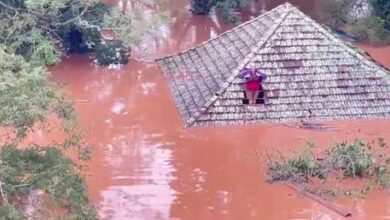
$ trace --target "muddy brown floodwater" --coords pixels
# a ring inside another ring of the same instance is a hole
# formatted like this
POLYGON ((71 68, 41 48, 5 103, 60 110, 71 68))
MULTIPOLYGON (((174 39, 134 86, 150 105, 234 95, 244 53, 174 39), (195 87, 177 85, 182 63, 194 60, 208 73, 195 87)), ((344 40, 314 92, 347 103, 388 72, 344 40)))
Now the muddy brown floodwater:
MULTIPOLYGON (((390 125, 388 120, 362 121, 340 121, 326 124, 326 130, 313 130, 288 126, 266 125, 183 129, 181 121, 167 87, 167 83, 154 63, 133 60, 119 70, 111 70, 95 67, 86 56, 73 55, 52 69, 54 80, 66 83, 66 89, 72 99, 78 100, 76 107, 83 124, 90 128, 87 139, 88 143, 93 146, 93 154, 87 181, 93 204, 95 204, 102 219, 213 219, 259 219, 263 220, 306 219, 342 219, 337 214, 315 202, 299 196, 288 188, 281 185, 271 185, 265 182, 264 151, 270 149, 291 150, 303 145, 309 138, 324 147, 338 141, 351 140, 358 137, 370 141, 382 136, 390 143, 390 125)), ((177 1, 169 7, 176 21, 163 30, 163 39, 147 41, 156 56, 173 53, 195 45, 231 27, 221 24, 216 17, 193 17, 186 11, 186 1, 177 1)), ((390 197, 383 192, 375 191, 356 205, 358 212, 353 219, 390 219, 390 197)), ((390 48, 377 48, 362 46, 381 62, 390 67, 390 48)), ((313 0, 303 1, 291 1, 309 14, 314 16, 319 3, 313 0)), ((271 8, 283 2, 271 0, 267 2, 261 1, 255 10, 271 8)))

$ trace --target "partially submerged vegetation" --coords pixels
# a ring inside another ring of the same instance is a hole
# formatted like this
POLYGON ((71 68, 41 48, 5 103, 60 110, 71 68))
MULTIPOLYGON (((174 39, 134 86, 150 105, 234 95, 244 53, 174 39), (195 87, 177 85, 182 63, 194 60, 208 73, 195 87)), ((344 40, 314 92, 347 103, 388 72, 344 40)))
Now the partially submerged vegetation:
POLYGON ((306 191, 328 198, 332 198, 343 195, 353 199, 362 198, 375 187, 379 187, 387 190, 390 186, 390 156, 387 155, 388 147, 381 138, 375 143, 366 143, 360 140, 356 140, 353 142, 346 142, 338 144, 323 152, 317 152, 314 144, 310 143, 303 150, 288 157, 280 153, 268 156, 268 171, 267 175, 269 182, 278 182, 283 181, 299 185, 306 191), (360 187, 356 188, 347 186, 343 186, 342 182, 348 180, 359 181, 360 187))
POLYGON ((64 95, 48 83, 45 67, 28 62, 21 56, 7 52, 7 47, 0 47, 0 125, 1 131, 9 131, 2 134, 0 150, 0 220, 10 219, 15 220, 30 218, 35 219, 46 219, 53 215, 70 219, 97 219, 94 209, 89 206, 82 174, 85 163, 89 158, 89 149, 83 142, 83 130, 78 126, 76 114, 71 103, 65 100, 64 95), (33 129, 50 129, 48 122, 48 117, 53 117, 60 121, 61 129, 67 136, 63 142, 57 142, 49 146, 21 146, 20 144, 33 129), (78 155, 76 163, 62 153, 70 149, 78 155), (58 213, 51 213, 52 208, 58 209, 58 213), (37 203, 36 200, 42 201, 37 203))
MULTIPOLYGON (((64 54, 68 52, 84 53, 87 52, 95 52, 96 48, 100 48, 100 54, 103 48, 107 48, 106 44, 108 40, 103 38, 102 31, 109 31, 113 33, 116 39, 122 42, 124 47, 120 47, 116 44, 111 44, 114 50, 127 49, 137 46, 141 39, 157 29, 166 17, 164 13, 156 13, 146 17, 144 13, 148 8, 151 2, 147 1, 138 4, 131 10, 127 11, 119 8, 110 6, 99 0, 36 0, 32 1, 26 0, 2 0, 0 3, 0 44, 7 47, 8 52, 17 54, 22 56, 29 62, 39 65, 51 65, 59 62, 64 54)), ((127 53, 121 53, 112 55, 110 47, 105 58, 99 59, 103 56, 97 56, 99 63, 106 64, 107 60, 113 62, 122 62, 128 60, 121 57, 127 53)))
POLYGON ((32 147, 22 150, 16 148, 16 146, 9 145, 2 147, 0 158, 1 163, 0 170, 0 188, 3 205, 0 208, 0 219, 10 219, 14 220, 25 219, 45 219, 49 218, 82 219, 98 219, 95 210, 88 204, 88 200, 85 183, 80 173, 77 165, 70 159, 65 156, 58 147, 53 146, 39 147, 32 147))
POLYGON ((213 1, 207 0, 192 0, 190 1, 191 5, 191 10, 193 14, 202 15, 206 15, 213 11, 217 11, 217 12, 221 13, 221 17, 224 22, 232 23, 236 23, 240 22, 241 18, 240 14, 238 10, 239 9, 243 7, 248 5, 252 0, 211 0, 213 1))
POLYGON ((370 1, 362 0, 327 0, 323 2, 322 10, 323 8, 323 22, 335 30, 342 31, 354 37, 360 41, 376 44, 386 44, 390 43, 390 0, 374 0, 370 1))

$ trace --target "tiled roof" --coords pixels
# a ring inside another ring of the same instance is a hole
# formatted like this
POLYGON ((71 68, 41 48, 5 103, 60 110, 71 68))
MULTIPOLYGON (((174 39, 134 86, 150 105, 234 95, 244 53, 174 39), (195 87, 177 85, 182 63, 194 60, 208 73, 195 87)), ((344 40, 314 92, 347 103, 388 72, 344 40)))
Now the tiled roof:
POLYGON ((389 73, 384 69, 369 59, 344 44, 317 23, 290 4, 286 3, 239 26, 193 48, 183 52, 156 60, 167 79, 171 91, 179 111, 185 122, 186 126, 237 124, 244 124, 256 122, 280 122, 369 118, 381 118, 390 116, 390 94, 389 73), (263 85, 267 99, 266 104, 252 105, 244 105, 242 101, 244 97, 243 88, 243 80, 237 77, 239 70, 252 63, 264 71, 268 76, 263 85))

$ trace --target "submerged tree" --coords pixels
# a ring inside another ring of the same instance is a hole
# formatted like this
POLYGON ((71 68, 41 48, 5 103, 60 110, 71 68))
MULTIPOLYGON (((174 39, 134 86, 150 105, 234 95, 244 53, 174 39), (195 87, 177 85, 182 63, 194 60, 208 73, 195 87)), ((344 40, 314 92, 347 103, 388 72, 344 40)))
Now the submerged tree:
POLYGON ((146 5, 142 4, 130 11, 121 11, 122 16, 118 16, 118 10, 109 6, 98 0, 0 0, 0 18, 2 21, 0 25, 0 43, 6 45, 9 51, 21 55, 33 63, 49 65, 58 62, 63 51, 78 52, 82 52, 93 51, 95 47, 101 44, 101 30, 104 29, 115 32, 132 31, 127 34, 127 38, 122 38, 121 33, 116 37, 125 42, 126 46, 133 47, 141 39, 160 23, 161 14, 158 13, 146 19, 144 16, 139 16, 139 9, 146 5), (139 23, 144 23, 148 29, 138 30, 139 23), (155 24, 154 26, 148 25, 151 23, 155 24))
POLYGON ((0 220, 17 219, 97 219, 95 210, 89 206, 83 175, 85 161, 89 159, 89 149, 83 142, 83 131, 78 126, 76 114, 71 103, 66 100, 63 94, 58 91, 55 84, 49 82, 46 66, 57 63, 65 52, 78 52, 93 51, 100 45, 104 43, 101 39, 102 30, 110 30, 125 48, 130 48, 138 44, 143 37, 151 33, 158 25, 162 14, 146 16, 140 12, 149 4, 144 4, 129 12, 109 7, 98 0, 0 0, 0 77, 0 129, 1 133, 0 148, 0 220), (54 143, 48 146, 21 146, 21 143, 28 134, 36 128, 47 129, 49 125, 49 118, 55 118, 59 120, 63 131, 67 136, 65 141, 54 143), (79 158, 75 161, 69 158, 64 154, 68 149, 79 158), (34 205, 32 211, 28 204, 34 205))
POLYGON ((195 14, 200 15, 204 15, 208 14, 213 10, 219 11, 222 15, 222 17, 223 21, 233 23, 240 21, 240 15, 237 11, 238 9, 247 5, 251 1, 249 0, 191 0, 191 11, 195 14))
POLYGON ((356 1, 350 0, 328 0, 323 2, 322 6, 323 10, 323 22, 330 26, 333 29, 345 32, 358 40, 376 44, 383 44, 390 43, 390 0, 378 0, 368 1, 367 4, 372 4, 367 8, 369 13, 365 13, 361 16, 353 16, 354 5, 356 5, 356 1))
POLYGON ((95 211, 89 206, 83 179, 81 175, 83 160, 89 159, 88 150, 81 141, 78 131, 70 129, 75 124, 76 116, 72 104, 66 101, 61 93, 52 85, 48 83, 46 69, 28 62, 21 56, 9 53, 7 47, 0 45, 0 129, 10 129, 15 132, 14 136, 8 133, 10 139, 3 138, 0 148, 0 195, 2 202, 0 206, 0 219, 25 219, 28 215, 25 204, 32 197, 39 197, 41 203, 34 207, 33 218, 41 219, 54 214, 49 212, 52 208, 59 209, 63 215, 72 219, 96 219, 95 211), (65 142, 53 144, 49 146, 36 146, 24 148, 17 147, 22 139, 38 124, 45 124, 49 116, 54 116, 60 120, 65 132, 68 132, 68 138, 65 142), (79 155, 80 162, 76 163, 66 157, 61 151, 70 147, 75 148, 79 155), (43 192, 38 196, 33 194, 37 192, 43 192))
POLYGON ((372 2, 375 14, 382 19, 383 19, 385 27, 388 30, 390 30, 390 0, 373 0, 372 2))

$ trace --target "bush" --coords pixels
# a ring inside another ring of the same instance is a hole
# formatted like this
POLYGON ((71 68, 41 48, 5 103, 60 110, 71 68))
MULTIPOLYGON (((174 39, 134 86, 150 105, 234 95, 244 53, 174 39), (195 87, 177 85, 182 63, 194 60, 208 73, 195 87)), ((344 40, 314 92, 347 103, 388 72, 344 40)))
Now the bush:
POLYGON ((349 0, 325 0, 322 5, 323 11, 322 19, 325 24, 338 31, 346 32, 349 35, 361 41, 376 44, 385 44, 390 43, 390 0, 374 0, 371 2, 374 12, 371 16, 360 18, 349 17, 350 12, 353 3, 357 1, 349 0))
POLYGON ((200 15, 206 15, 210 13, 212 7, 209 1, 210 0, 191 0, 191 10, 193 14, 200 15))
POLYGON ((385 22, 381 18, 374 16, 373 17, 365 18, 361 18, 355 21, 347 28, 347 32, 348 32, 357 38, 358 40, 375 44, 390 43, 390 31, 385 28, 385 22))
POLYGON ((323 1, 322 5, 323 11, 322 19, 324 23, 328 25, 332 28, 336 30, 342 30, 344 27, 348 22, 348 9, 351 3, 351 0, 325 0, 327 1, 323 1))
POLYGON ((388 30, 390 30, 390 0, 373 0, 372 3, 375 15, 383 19, 384 23, 384 27, 388 30))
POLYGON ((222 20, 227 23, 236 23, 240 22, 241 17, 239 12, 237 10, 242 7, 246 6, 249 2, 251 0, 195 0, 191 0, 191 10, 193 14, 200 15, 205 15, 209 14, 212 10, 215 10, 221 13, 222 17, 222 20))
POLYGON ((44 192, 49 200, 44 200, 43 207, 37 207, 37 216, 45 213, 39 213, 40 209, 49 208, 54 206, 68 211, 64 217, 69 217, 69 219, 97 219, 96 211, 88 204, 88 200, 85 183, 75 163, 71 159, 66 157, 61 150, 53 146, 45 147, 32 147, 24 149, 19 149, 14 146, 3 146, 0 156, 1 165, 0 168, 0 180, 3 184, 3 189, 5 193, 4 205, 0 210, 0 220, 5 219, 24 219, 23 216, 22 205, 23 201, 18 201, 15 199, 18 195, 25 194, 25 188, 19 186, 25 186, 32 190, 40 190, 44 192), (9 218, 2 217, 4 216, 13 216, 9 218))
POLYGON ((14 206, 9 204, 4 204, 0 209, 0 220, 25 220, 27 219, 25 215, 18 209, 14 206))
POLYGON ((315 158, 310 146, 306 148, 306 149, 296 154, 294 157, 287 159, 280 155, 278 160, 269 160, 268 181, 272 182, 279 181, 290 181, 303 183, 309 181, 311 177, 315 177, 316 176, 323 179, 325 175, 323 167, 318 162, 315 158))
POLYGON ((114 41, 107 41, 98 45, 95 50, 96 57, 98 64, 102 65, 117 64, 124 64, 128 62, 129 52, 129 51, 125 49, 120 41, 112 40, 114 41))
POLYGON ((343 171, 345 177, 362 177, 373 163, 372 156, 367 147, 362 141, 358 140, 350 144, 346 143, 338 144, 329 150, 325 161, 326 165, 334 170, 339 170, 343 171))
POLYGON ((384 188, 389 188, 390 186, 390 172, 387 167, 383 166, 380 166, 375 168, 375 175, 377 184, 384 188))

